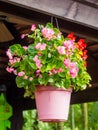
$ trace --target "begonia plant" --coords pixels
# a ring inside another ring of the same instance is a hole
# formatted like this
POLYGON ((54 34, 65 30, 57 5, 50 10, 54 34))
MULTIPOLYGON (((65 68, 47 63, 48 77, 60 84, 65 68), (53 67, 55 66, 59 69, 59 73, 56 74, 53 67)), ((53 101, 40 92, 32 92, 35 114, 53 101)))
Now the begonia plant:
POLYGON ((45 86, 48 84, 52 85, 58 88, 65 88, 67 89, 71 87, 69 86, 72 86, 74 90, 82 90, 86 88, 90 83, 91 78, 88 72, 87 71, 87 61, 86 63, 87 56, 87 52, 86 48, 87 44, 85 43, 84 39, 81 39, 76 42, 76 38, 73 33, 68 34, 68 36, 63 36, 59 29, 54 27, 51 23, 47 23, 46 26, 40 25, 37 27, 33 24, 31 28, 32 33, 28 34, 22 34, 21 38, 25 38, 26 37, 33 40, 34 41, 26 46, 22 46, 21 44, 16 43, 10 46, 6 53, 9 59, 8 67, 5 69, 10 73, 14 73, 16 76, 16 83, 19 88, 24 88, 25 90, 25 96, 32 96, 35 91, 36 87, 40 84, 45 86))

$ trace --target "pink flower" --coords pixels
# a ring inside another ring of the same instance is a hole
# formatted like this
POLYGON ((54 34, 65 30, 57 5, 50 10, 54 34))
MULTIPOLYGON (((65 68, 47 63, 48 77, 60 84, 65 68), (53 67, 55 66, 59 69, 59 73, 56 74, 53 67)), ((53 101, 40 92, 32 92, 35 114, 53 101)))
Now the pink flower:
POLYGON ((58 39, 61 39, 61 34, 63 33, 59 32, 57 36, 58 39))
POLYGON ((66 56, 68 57, 72 55, 73 54, 72 51, 66 51, 66 56))
POLYGON ((10 73, 12 73, 14 70, 14 68, 7 67, 6 70, 10 73))
POLYGON ((13 59, 13 57, 10 51, 10 50, 9 48, 6 52, 6 55, 10 58, 8 59, 13 59))
POLYGON ((36 61, 36 66, 39 68, 43 67, 42 66, 41 61, 40 63, 40 59, 37 63, 36 61))
POLYGON ((32 23, 31 30, 32 31, 34 31, 36 28, 37 27, 33 24, 32 23))
POLYGON ((78 73, 78 69, 76 65, 78 64, 75 62, 71 62, 70 59, 65 59, 64 61, 64 65, 69 69, 71 77, 74 78, 76 77, 78 73))
POLYGON ((23 34, 21 35, 21 39, 25 39, 23 38, 27 35, 23 34))
POLYGON ((53 74, 50 70, 49 72, 49 76, 51 76, 53 74))
POLYGON ((41 43, 38 43, 35 47, 36 49, 40 49, 41 45, 41 43))
POLYGON ((38 55, 36 55, 33 59, 35 62, 37 67, 40 68, 42 67, 41 61, 38 59, 38 55))
POLYGON ((25 50, 25 51, 29 48, 27 46, 23 46, 23 47, 25 50))
POLYGON ((55 69, 53 69, 51 70, 52 74, 56 74, 57 72, 57 70, 55 69))
POLYGON ((22 34, 21 37, 21 39, 23 39, 27 36, 29 35, 27 34, 22 34))
POLYGON ((36 56, 32 59, 36 62, 38 59, 38 55, 35 55, 36 56))
POLYGON ((75 78, 77 76, 78 72, 78 68, 77 67, 73 67, 75 68, 70 69, 70 74, 72 78, 75 78))
POLYGON ((39 77, 42 78, 42 75, 40 73, 39 77))
POLYGON ((28 79, 28 75, 27 77, 25 74, 24 79, 28 79))
POLYGON ((70 59, 65 59, 64 61, 64 65, 68 68, 70 68, 70 65, 71 63, 70 59))
POLYGON ((14 64, 14 60, 13 59, 9 59, 10 64, 13 65, 14 64))
POLYGON ((51 69, 53 70, 49 71, 49 75, 56 74, 60 72, 63 72, 62 68, 57 68, 59 69, 51 69))
POLYGON ((65 47, 63 46, 58 46, 57 51, 58 49, 59 54, 66 54, 65 47))
POLYGON ((15 58, 17 62, 20 62, 21 58, 16 58, 18 57, 15 58))
POLYGON ((36 76, 40 75, 40 70, 38 70, 40 69, 36 70, 36 76))
POLYGON ((60 68, 56 71, 59 73, 59 72, 63 72, 62 68, 60 68))
POLYGON ((17 62, 21 62, 20 61, 21 58, 19 58, 15 57, 14 59, 10 59, 9 61, 11 65, 12 65, 17 62))
POLYGON ((71 69, 76 67, 77 63, 76 62, 72 62, 71 61, 70 66, 71 69))
POLYGON ((25 73, 22 71, 18 73, 18 76, 23 76, 25 73))
POLYGON ((63 44, 65 47, 67 51, 71 51, 72 54, 72 51, 77 47, 74 45, 74 41, 72 40, 67 40, 69 41, 64 41, 63 44))
POLYGON ((45 50, 46 46, 46 44, 44 43, 40 46, 40 50, 45 50))
POLYGON ((46 46, 46 44, 44 42, 43 44, 39 43, 35 46, 36 49, 41 50, 45 50, 46 46))
POLYGON ((38 52, 38 56, 41 56, 43 54, 40 52, 38 52))
POLYGON ((17 75, 17 71, 15 70, 13 71, 14 75, 17 75))
POLYGON ((28 79, 31 81, 34 79, 31 77, 28 79))
POLYGON ((66 50, 71 51, 75 49, 77 47, 74 45, 74 41, 72 40, 67 40, 69 41, 64 41, 63 44, 65 46, 66 50))
POLYGON ((54 30, 53 30, 49 28, 44 27, 41 32, 42 32, 42 35, 48 40, 52 39, 54 35, 54 30))

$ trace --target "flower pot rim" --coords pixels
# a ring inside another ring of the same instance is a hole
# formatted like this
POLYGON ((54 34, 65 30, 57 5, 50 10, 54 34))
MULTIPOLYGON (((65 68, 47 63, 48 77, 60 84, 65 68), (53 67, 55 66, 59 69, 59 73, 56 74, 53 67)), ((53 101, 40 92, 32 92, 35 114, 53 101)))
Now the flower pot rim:
POLYGON ((69 88, 68 89, 64 88, 57 88, 51 85, 45 85, 47 86, 39 85, 38 84, 36 91, 65 91, 72 92, 73 91, 73 87, 72 86, 69 88))

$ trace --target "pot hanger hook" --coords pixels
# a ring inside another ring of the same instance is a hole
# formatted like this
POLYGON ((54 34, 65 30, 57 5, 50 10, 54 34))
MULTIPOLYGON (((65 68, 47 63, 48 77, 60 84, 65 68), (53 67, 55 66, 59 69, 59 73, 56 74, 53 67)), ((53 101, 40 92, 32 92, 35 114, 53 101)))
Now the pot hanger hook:
POLYGON ((55 17, 51 16, 51 24, 55 23, 54 22, 55 19, 56 27, 59 29, 58 19, 55 17))

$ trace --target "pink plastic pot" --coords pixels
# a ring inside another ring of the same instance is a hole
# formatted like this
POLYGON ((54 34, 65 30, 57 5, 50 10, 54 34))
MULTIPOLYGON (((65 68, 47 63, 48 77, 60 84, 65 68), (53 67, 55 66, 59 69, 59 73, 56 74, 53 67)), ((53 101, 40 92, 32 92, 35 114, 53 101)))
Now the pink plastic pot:
POLYGON ((47 122, 55 122, 66 121, 68 117, 69 108, 70 102, 70 100, 72 89, 68 90, 56 88, 51 86, 47 86, 43 87, 44 86, 39 86, 36 92, 35 93, 36 104, 38 113, 38 116, 39 120, 47 122))

